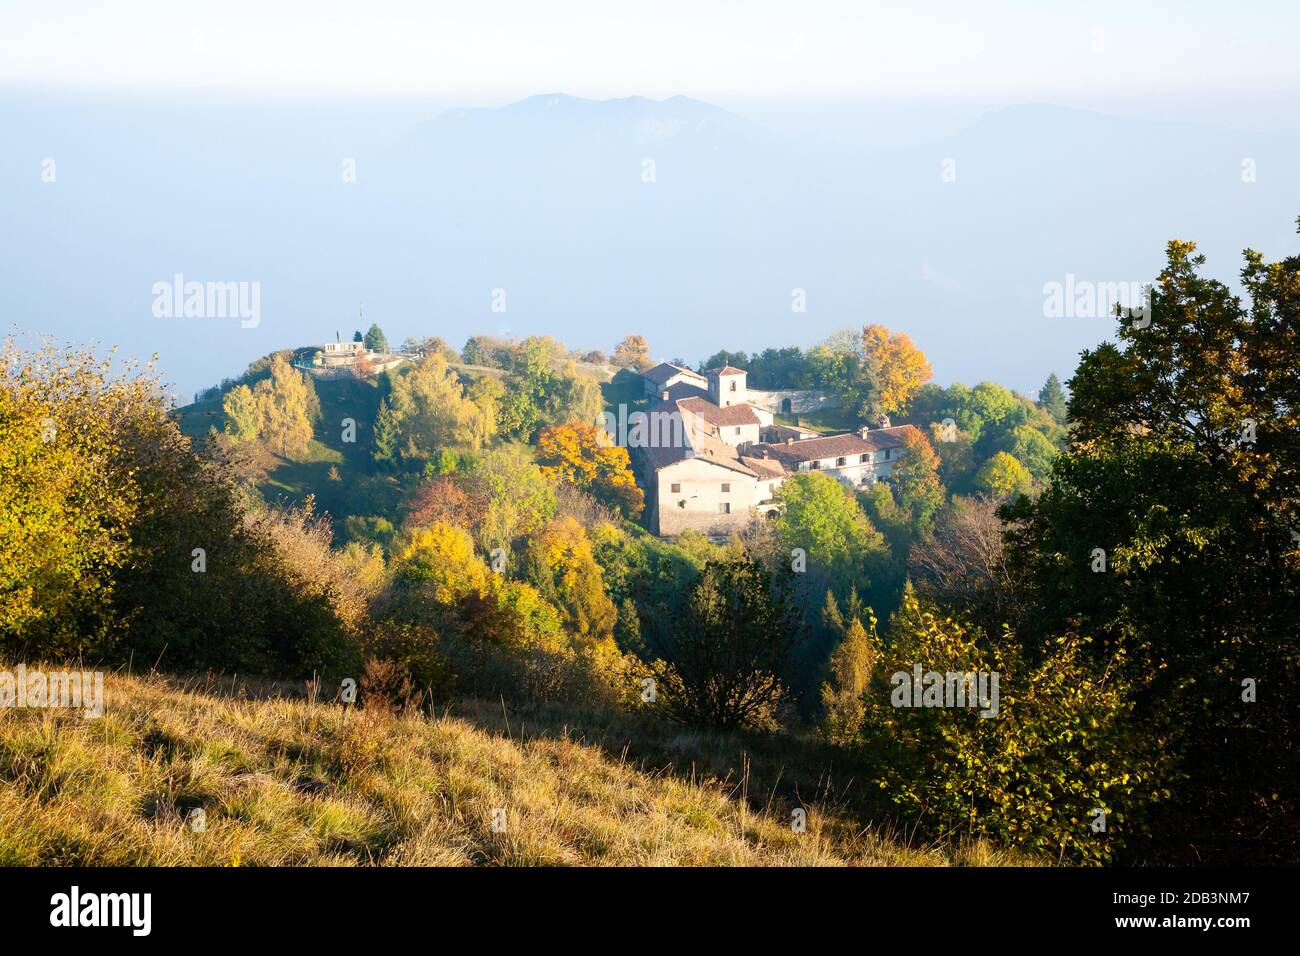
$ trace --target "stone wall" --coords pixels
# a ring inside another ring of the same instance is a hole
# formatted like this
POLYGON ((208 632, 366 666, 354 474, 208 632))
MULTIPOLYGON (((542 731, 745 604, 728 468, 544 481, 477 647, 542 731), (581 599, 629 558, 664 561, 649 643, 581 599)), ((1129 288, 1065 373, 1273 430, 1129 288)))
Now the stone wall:
POLYGON ((760 390, 748 388, 748 403, 769 410, 776 414, 799 414, 839 407, 839 401, 837 397, 823 389, 760 390), (784 404, 787 398, 790 402, 790 413, 784 412, 784 404))

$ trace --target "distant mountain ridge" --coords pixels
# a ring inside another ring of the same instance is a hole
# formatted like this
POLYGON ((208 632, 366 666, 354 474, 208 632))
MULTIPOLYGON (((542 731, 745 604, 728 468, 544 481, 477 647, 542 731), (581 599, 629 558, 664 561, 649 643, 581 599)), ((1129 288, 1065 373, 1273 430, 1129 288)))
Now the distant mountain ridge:
POLYGON ((685 97, 596 100, 550 92, 493 108, 451 109, 419 122, 354 136, 336 130, 345 109, 97 107, 57 110, 0 106, 11 147, 0 158, 0 208, 11 227, 0 236, 0 285, 18 327, 119 344, 130 355, 160 353, 163 369, 187 395, 274 349, 326 338, 362 305, 395 338, 439 334, 456 345, 472 334, 549 334, 577 346, 608 349, 628 332, 646 334, 656 357, 702 358, 719 350, 815 343, 837 328, 877 322, 908 332, 931 359, 939 381, 995 379, 1025 391, 1039 386, 1050 370, 1068 376, 1080 351, 1113 334, 1107 317, 1055 319, 1043 315, 1046 283, 1150 281, 1169 238, 1195 239, 1218 277, 1233 280, 1246 245, 1278 258, 1294 251, 1300 134, 1249 132, 1131 119, 1040 104, 1008 107, 921 146, 884 147, 866 124, 825 140, 781 134, 725 109, 685 97), (251 331, 212 321, 152 318, 150 286, 177 273, 203 281, 259 281, 263 321, 251 331), (57 157, 58 183, 41 183, 39 157, 57 157))

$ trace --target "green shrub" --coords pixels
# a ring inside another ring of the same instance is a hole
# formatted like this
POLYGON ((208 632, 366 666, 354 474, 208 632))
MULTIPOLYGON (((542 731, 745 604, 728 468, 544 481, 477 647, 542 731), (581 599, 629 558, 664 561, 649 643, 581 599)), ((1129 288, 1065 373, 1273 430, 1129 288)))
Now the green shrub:
POLYGON ((845 734, 843 705, 831 711, 831 732, 838 740, 850 739, 869 763, 876 784, 892 803, 932 835, 984 837, 1050 857, 1089 863, 1106 862, 1124 841, 1141 834, 1150 804, 1168 793, 1161 787, 1168 769, 1157 742, 1140 737, 1131 719, 1133 690, 1117 677, 1123 668, 1118 656, 1100 668, 1083 652, 1089 639, 1067 635, 1054 640, 1037 660, 1028 659, 1006 635, 994 641, 923 604, 909 590, 884 642, 869 633, 855 656, 879 662, 863 695, 859 732, 845 734), (998 674, 996 706, 898 706, 919 664, 923 672, 998 674), (1094 832, 1098 809, 1105 812, 1106 833, 1094 832))

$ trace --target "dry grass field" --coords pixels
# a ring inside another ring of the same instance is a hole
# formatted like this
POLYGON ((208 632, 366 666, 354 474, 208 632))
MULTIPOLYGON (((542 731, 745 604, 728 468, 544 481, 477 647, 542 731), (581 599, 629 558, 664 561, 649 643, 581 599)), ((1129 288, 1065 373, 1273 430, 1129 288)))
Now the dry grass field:
POLYGON ((527 727, 504 730, 455 716, 394 715, 287 697, 263 697, 238 684, 110 675, 106 682, 106 712, 101 719, 84 719, 77 713, 31 709, 0 712, 0 865, 278 865, 975 865, 1019 862, 979 845, 910 848, 852 822, 831 809, 809 804, 805 833, 794 832, 788 805, 744 799, 732 782, 648 767, 562 733, 530 734, 527 727), (186 822, 195 808, 204 811, 201 832, 186 822), (504 809, 505 832, 493 832, 494 811, 504 809))

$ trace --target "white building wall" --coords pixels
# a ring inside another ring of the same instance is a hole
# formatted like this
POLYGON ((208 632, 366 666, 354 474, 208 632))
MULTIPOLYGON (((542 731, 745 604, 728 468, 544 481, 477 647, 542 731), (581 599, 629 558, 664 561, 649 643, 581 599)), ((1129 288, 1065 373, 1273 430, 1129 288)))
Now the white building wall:
POLYGON ((834 457, 817 460, 818 467, 814 470, 812 461, 800 463, 798 467, 799 472, 821 471, 855 488, 888 478, 892 472, 894 463, 902 457, 903 449, 898 448, 870 453, 870 460, 866 462, 860 461, 860 454, 848 456, 844 466, 837 465, 838 459, 834 457))
POLYGON ((699 458, 689 458, 662 469, 656 473, 657 533, 667 536, 678 535, 689 528, 712 534, 725 534, 743 529, 753 517, 758 498, 758 484, 754 478, 716 465, 699 458), (723 513, 722 504, 730 504, 730 513, 723 513))
POLYGON ((712 402, 720 407, 748 404, 746 382, 748 373, 742 372, 723 375, 712 373, 708 374, 708 385, 709 397, 712 402))
POLYGON ((719 436, 726 444, 735 447, 750 443, 756 443, 760 441, 760 425, 755 424, 751 425, 730 425, 718 426, 719 436))

